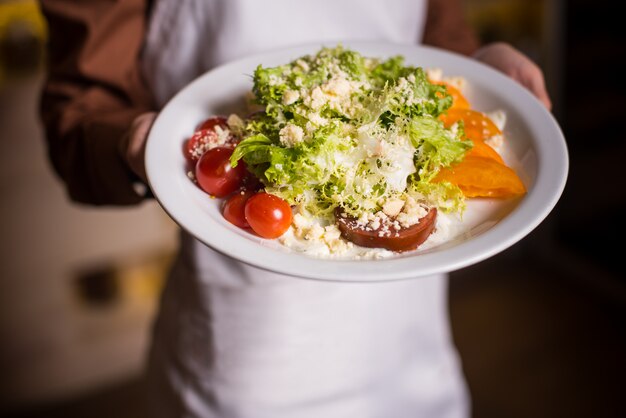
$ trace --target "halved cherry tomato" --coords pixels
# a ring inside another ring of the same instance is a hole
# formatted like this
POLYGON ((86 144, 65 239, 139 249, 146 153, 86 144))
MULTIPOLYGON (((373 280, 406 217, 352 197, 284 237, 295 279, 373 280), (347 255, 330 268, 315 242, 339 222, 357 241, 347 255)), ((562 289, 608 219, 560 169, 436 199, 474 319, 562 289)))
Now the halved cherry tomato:
POLYGON ((227 120, 225 117, 219 116, 214 116, 216 117, 211 117, 207 119, 199 126, 198 130, 207 129, 214 130, 216 126, 220 126, 223 130, 228 128, 227 120))
POLYGON ((236 167, 232 167, 230 163, 230 157, 233 152, 233 148, 221 147, 217 147, 211 149, 202 155, 196 165, 195 173, 198 184, 206 192, 216 197, 223 197, 233 192, 241 187, 246 176, 247 172, 245 165, 240 162, 236 167))
POLYGON ((203 129, 195 132, 193 134, 186 142, 184 148, 184 153, 186 158, 190 163, 194 163, 199 160, 202 155, 212 147, 217 145, 219 138, 215 131, 207 129, 203 129))
POLYGON ((262 192, 256 194, 248 199, 245 208, 245 217, 253 231, 263 238, 276 238, 285 233, 291 224, 292 220, 292 213, 290 205, 284 200, 274 195, 262 192))
POLYGON ((222 140, 215 129, 218 127, 223 130, 228 129, 226 118, 222 117, 213 117, 204 121, 188 140, 184 143, 184 153, 187 160, 193 165, 207 150, 219 146, 233 146, 237 143, 237 139, 233 134, 229 135, 226 141, 222 140))
POLYGON ((247 200, 256 193, 252 191, 243 191, 235 193, 226 200, 223 209, 223 215, 226 220, 235 225, 241 228, 249 228, 250 226, 245 216, 245 207, 247 200))
POLYGON ((482 141, 496 135, 500 135, 503 134, 488 116, 481 112, 469 109, 450 109, 445 113, 440 116, 440 117, 446 127, 448 128, 461 119, 464 123, 465 135, 470 139, 477 141, 482 141))

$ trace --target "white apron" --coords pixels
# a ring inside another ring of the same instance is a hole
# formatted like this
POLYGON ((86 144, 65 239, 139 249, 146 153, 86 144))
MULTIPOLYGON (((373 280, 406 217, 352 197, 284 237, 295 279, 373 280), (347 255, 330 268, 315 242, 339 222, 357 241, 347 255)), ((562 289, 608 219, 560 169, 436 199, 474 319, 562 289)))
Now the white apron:
MULTIPOLYGON (((154 407, 153 416, 220 418, 458 418, 469 416, 468 397, 457 355, 451 343, 447 306, 447 276, 441 275, 396 282, 366 283, 317 282, 266 272, 222 256, 183 232, 181 251, 164 292, 149 362, 149 375, 153 390, 149 402, 154 407)), ((216 65, 250 54, 295 44, 341 40, 383 40, 411 44, 421 39, 425 2, 410 0, 319 0, 315 1, 273 0, 159 0, 155 5, 143 58, 144 72, 161 106, 192 79, 216 65)))

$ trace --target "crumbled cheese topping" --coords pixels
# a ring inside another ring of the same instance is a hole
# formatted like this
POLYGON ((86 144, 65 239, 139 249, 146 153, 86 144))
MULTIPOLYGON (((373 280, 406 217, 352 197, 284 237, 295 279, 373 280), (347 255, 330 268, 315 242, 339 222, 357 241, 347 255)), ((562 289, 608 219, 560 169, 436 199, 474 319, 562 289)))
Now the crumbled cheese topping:
POLYGON ((288 147, 292 147, 296 144, 302 142, 304 136, 304 132, 302 128, 296 125, 289 123, 284 127, 280 130, 279 135, 280 141, 284 146, 288 147))
POLYGON ((387 200, 383 205, 382 210, 375 213, 367 212, 363 212, 355 222, 355 226, 365 231, 376 232, 381 237, 399 236, 400 229, 406 229, 418 223, 428 212, 427 207, 420 203, 410 196, 406 196, 404 200, 398 198, 387 200))
POLYGON ((392 217, 396 217, 400 212, 405 204, 404 200, 398 199, 388 199, 383 205, 382 211, 388 216, 392 217))
POLYGON ((429 80, 433 82, 438 82, 442 81, 443 77, 443 70, 440 68, 426 68, 425 71, 429 80))
POLYGON ((325 93, 331 95, 342 97, 348 96, 352 91, 352 87, 351 82, 344 78, 333 78, 323 85, 322 88, 325 93))
POLYGON ((236 133, 240 133, 244 131, 245 125, 244 121, 236 114, 230 114, 227 119, 227 124, 230 129, 236 133))
POLYGON ((428 208, 422 204, 418 202, 411 196, 406 196, 402 209, 395 218, 400 224, 403 228, 407 228, 418 223, 428 212, 428 208))
POLYGON ((285 105, 289 105, 295 103, 300 97, 300 93, 297 91, 292 90, 288 90, 284 92, 282 99, 283 104, 285 105))
POLYGON ((301 59, 296 60, 296 64, 304 73, 308 73, 310 68, 309 64, 305 61, 301 59))
POLYGON ((307 116, 313 127, 316 128, 314 127, 324 126, 328 124, 328 120, 317 113, 315 112, 309 112, 307 116))
POLYGON ((316 110, 322 107, 326 102, 325 95, 321 88, 322 87, 317 86, 311 91, 309 95, 304 98, 304 103, 312 109, 316 110))
POLYGON ((316 112, 320 111, 326 105, 332 109, 349 116, 355 115, 358 110, 362 108, 362 104, 352 98, 353 93, 366 86, 364 82, 360 81, 350 80, 347 75, 336 64, 330 68, 332 76, 327 82, 308 91, 304 88, 299 92, 304 104, 311 109, 316 112))
POLYGON ((324 228, 322 227, 318 224, 314 224, 309 228, 308 228, 304 236, 305 240, 318 240, 322 238, 324 234, 324 228))
POLYGON ((282 82, 281 78, 279 77, 275 74, 270 74, 268 84, 272 86, 276 85, 282 82))
POLYGON ((398 236, 401 228, 400 224, 392 218, 387 215, 382 211, 379 211, 375 213, 367 212, 363 212, 360 217, 356 220, 355 224, 357 228, 370 232, 377 232, 379 237, 388 237, 393 235, 398 236))
POLYGON ((196 143, 194 147, 190 149, 190 153, 193 158, 198 159, 209 150, 218 147, 225 145, 231 139, 231 133, 229 129, 217 125, 212 129, 207 132, 203 131, 198 131, 195 135, 203 135, 196 143))
MULTIPOLYGON (((323 252, 331 255, 340 256, 344 255, 354 247, 354 244, 341 237, 341 233, 338 227, 333 224, 325 226, 320 225, 317 221, 296 212, 293 218, 291 227, 290 228, 292 236, 297 240, 306 242, 308 247, 313 247, 322 248, 323 252)), ((281 237, 281 242, 285 245, 290 246, 290 233, 281 237)))
POLYGON ((218 138, 217 143, 220 145, 224 145, 229 139, 231 135, 230 129, 228 128, 224 128, 217 124, 214 128, 215 133, 216 133, 218 138))

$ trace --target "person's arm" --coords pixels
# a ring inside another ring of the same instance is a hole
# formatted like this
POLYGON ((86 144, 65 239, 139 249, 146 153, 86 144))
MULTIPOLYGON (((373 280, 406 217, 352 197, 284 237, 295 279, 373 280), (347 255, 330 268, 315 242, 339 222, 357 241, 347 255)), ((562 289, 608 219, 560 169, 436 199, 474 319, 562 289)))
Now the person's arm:
POLYGON ((50 159, 56 171, 66 184, 70 197, 75 201, 99 205, 107 204, 124 205, 138 203, 144 197, 137 194, 133 186, 138 178, 129 165, 127 159, 128 138, 131 126, 136 117, 152 108, 152 101, 139 73, 139 55, 145 31, 147 0, 92 0, 84 3, 64 0, 42 0, 42 10, 49 24, 48 73, 41 99, 41 114, 44 125, 50 159))

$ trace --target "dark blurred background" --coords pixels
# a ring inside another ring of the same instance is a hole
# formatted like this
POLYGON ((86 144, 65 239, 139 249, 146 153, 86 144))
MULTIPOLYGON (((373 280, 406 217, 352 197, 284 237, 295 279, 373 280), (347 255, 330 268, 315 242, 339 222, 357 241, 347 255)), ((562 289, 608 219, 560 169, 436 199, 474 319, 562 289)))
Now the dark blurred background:
MULTIPOLYGON (((626 370, 626 272, 621 256, 626 198, 622 159, 626 154, 623 115, 626 111, 626 39, 620 2, 571 0, 467 0, 465 11, 484 41, 505 40, 517 46, 543 67, 554 103, 554 113, 566 136, 570 153, 570 174, 567 187, 557 207, 541 226, 514 247, 486 261, 452 274, 450 300, 453 331, 473 398, 473 417, 626 417, 623 399, 626 370)), ((164 276, 176 245, 176 227, 153 201, 132 209, 97 209, 70 204, 46 159, 42 132, 37 113, 38 97, 43 77, 42 55, 46 37, 45 24, 34 1, 0 0, 0 184, 2 189, 0 291, 0 416, 27 418, 144 417, 141 374, 150 328, 164 276)))

